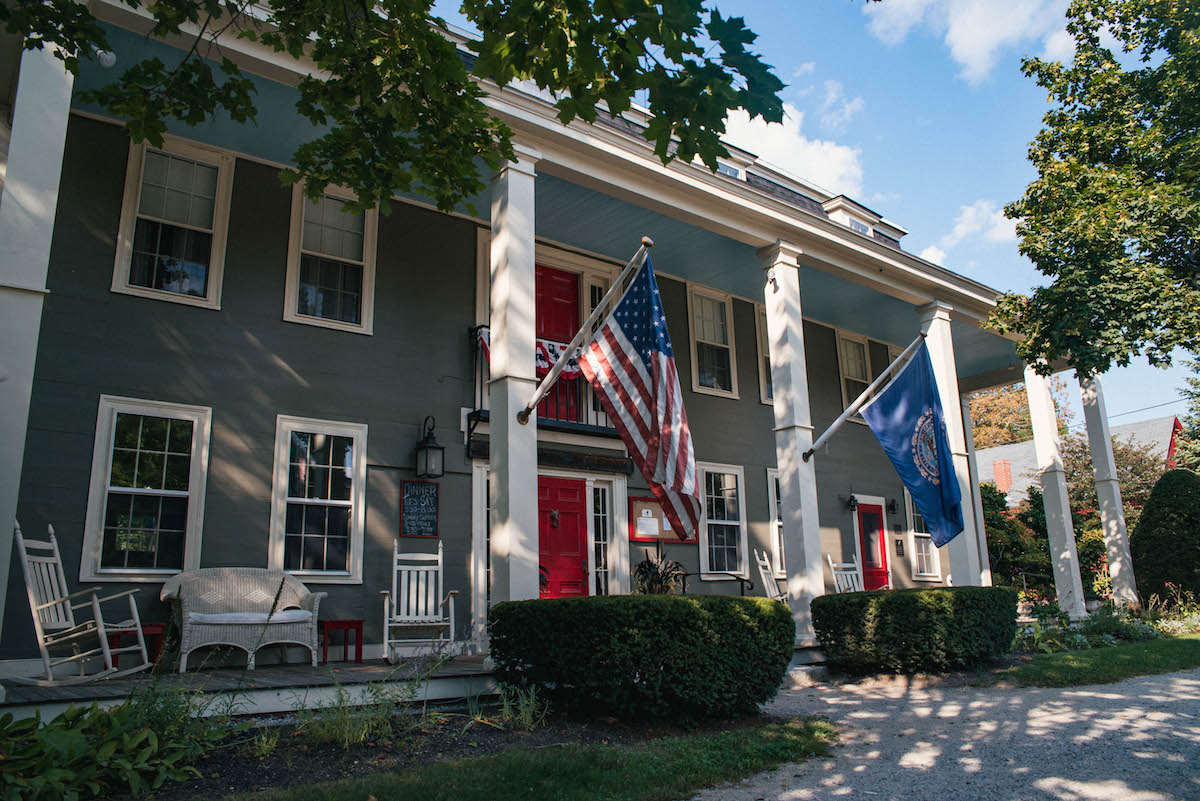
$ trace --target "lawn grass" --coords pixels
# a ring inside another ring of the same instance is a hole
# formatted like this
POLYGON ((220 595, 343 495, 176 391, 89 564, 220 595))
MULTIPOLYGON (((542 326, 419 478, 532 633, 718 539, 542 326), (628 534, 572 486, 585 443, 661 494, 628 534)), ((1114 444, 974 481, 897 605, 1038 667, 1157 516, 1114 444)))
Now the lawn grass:
POLYGON ((1000 677, 1014 680, 1022 686, 1060 687, 1115 682, 1129 677, 1162 673, 1200 667, 1200 632, 1141 642, 1127 643, 1113 647, 1035 655, 1030 662, 1000 672, 1000 677))
POLYGON ((439 763, 412 770, 231 797, 230 801, 317 801, 349 799, 361 801, 373 796, 377 801, 529 801, 672 801, 690 796, 702 788, 735 780, 816 754, 825 754, 837 735, 830 723, 816 719, 798 719, 788 722, 724 732, 657 739, 635 746, 575 745, 550 748, 510 750, 497 755, 439 763))

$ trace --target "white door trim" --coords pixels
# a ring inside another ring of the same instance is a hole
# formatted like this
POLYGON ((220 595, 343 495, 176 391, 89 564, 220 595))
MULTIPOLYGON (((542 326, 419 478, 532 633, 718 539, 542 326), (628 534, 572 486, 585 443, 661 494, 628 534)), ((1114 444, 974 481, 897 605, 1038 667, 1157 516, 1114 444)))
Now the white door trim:
MULTIPOLYGON (((597 483, 607 483, 609 487, 610 512, 609 573, 609 593, 614 595, 630 593, 628 515, 628 478, 623 474, 545 468, 538 471, 539 476, 584 480, 587 490, 587 539, 589 570, 589 594, 595 594, 595 578, 593 515, 591 490, 597 483)), ((488 479, 490 463, 486 460, 473 460, 472 465, 472 509, 470 577, 470 640, 481 653, 487 651, 487 549, 488 479)))
MULTIPOLYGON (((892 559, 888 549, 888 541, 889 533, 887 528, 886 509, 886 500, 880 496, 866 495, 852 493, 860 504, 877 505, 881 508, 883 554, 886 561, 889 588, 894 588, 892 572, 892 559)), ((860 584, 865 590, 865 577, 864 573, 865 561, 862 551, 858 509, 851 510, 855 550, 857 559, 860 584)))

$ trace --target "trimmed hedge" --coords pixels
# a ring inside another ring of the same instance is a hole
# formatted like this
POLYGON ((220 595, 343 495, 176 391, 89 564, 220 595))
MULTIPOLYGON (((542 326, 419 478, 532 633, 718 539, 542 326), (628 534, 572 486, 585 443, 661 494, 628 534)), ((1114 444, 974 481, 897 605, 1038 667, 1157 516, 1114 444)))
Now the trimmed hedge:
POLYGON ((1155 485, 1130 538, 1130 547, 1137 587, 1144 600, 1156 594, 1163 598, 1170 596, 1167 585, 1172 584, 1179 590, 1200 593, 1200 475, 1182 468, 1166 472, 1155 485))
POLYGON ((497 603, 489 613, 490 650, 499 682, 542 687, 558 708, 579 712, 611 715, 626 719, 730 717, 752 713, 777 692, 793 653, 796 630, 788 606, 765 598, 710 596, 644 595, 547 599, 497 603))
POLYGON ((852 672, 864 673, 883 672, 901 673, 938 672, 972 666, 1009 653, 1016 633, 1017 589, 1008 587, 941 587, 937 588, 847 593, 817 597, 812 603, 813 622, 820 647, 831 665, 852 672))

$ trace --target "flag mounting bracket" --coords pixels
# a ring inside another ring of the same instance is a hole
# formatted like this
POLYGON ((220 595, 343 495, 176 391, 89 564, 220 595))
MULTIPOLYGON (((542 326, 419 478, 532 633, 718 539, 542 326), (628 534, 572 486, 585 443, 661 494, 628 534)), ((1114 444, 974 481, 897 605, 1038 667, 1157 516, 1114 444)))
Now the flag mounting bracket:
POLYGON ((623 291, 621 288, 627 278, 634 274, 641 268, 654 244, 650 237, 643 235, 639 248, 612 284, 601 300, 596 306, 538 386, 525 408, 516 414, 516 420, 523 425, 527 424, 533 411, 549 391, 570 359, 574 357, 585 337, 590 335, 592 327, 602 318, 611 300, 623 291))

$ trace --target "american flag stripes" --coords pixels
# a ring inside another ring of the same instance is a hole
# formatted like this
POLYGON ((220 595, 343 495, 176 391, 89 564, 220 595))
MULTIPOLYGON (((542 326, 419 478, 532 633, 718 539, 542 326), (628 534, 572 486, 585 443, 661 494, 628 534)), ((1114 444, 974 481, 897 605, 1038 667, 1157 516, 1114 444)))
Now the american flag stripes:
POLYGON ((691 538, 697 530, 702 509, 693 447, 664 312, 649 257, 616 307, 579 354, 579 365, 621 435, 633 459, 681 540, 691 538))

